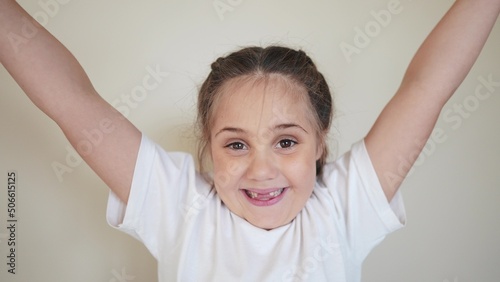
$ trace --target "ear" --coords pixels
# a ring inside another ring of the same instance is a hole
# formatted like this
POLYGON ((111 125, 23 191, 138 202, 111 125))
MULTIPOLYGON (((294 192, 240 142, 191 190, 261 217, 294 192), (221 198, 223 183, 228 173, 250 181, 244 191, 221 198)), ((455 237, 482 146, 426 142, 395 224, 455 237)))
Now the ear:
POLYGON ((205 152, 206 157, 208 157, 209 162, 212 163, 213 163, 213 157, 212 148, 212 144, 211 140, 209 140, 206 145, 205 152))
POLYGON ((322 156, 325 150, 325 144, 324 140, 319 140, 316 150, 316 161, 318 161, 322 156))
POLYGON ((198 151, 198 158, 200 170, 203 169, 203 173, 207 172, 212 170, 213 158, 211 143, 209 140, 205 145, 201 151, 198 151))

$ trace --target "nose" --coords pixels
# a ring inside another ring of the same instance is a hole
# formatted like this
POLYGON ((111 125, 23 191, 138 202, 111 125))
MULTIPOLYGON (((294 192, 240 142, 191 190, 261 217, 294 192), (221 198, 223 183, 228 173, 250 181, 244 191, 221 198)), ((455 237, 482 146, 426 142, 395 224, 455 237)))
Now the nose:
POLYGON ((264 151, 256 152, 252 154, 250 162, 247 169, 247 177, 252 180, 259 181, 271 180, 277 177, 279 173, 279 171, 275 157, 272 152, 264 151))

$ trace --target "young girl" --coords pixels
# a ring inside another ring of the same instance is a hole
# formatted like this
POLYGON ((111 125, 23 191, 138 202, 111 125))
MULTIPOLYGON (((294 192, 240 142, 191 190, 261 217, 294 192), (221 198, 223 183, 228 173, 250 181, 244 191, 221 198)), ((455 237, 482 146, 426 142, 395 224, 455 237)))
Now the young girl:
POLYGON ((200 173, 196 172, 192 158, 188 154, 166 152, 145 136, 97 94, 80 65, 66 49, 12 0, 0 0, 0 60, 34 103, 58 124, 77 151, 111 189, 107 215, 109 223, 141 240, 158 261, 159 281, 360 281, 361 264, 371 250, 389 233, 403 226, 405 220, 404 209, 398 189, 410 167, 400 165, 402 159, 413 164, 424 143, 415 140, 427 140, 443 106, 463 80, 475 61, 500 11, 500 0, 458 0, 425 41, 413 59, 397 92, 385 108, 366 137, 353 145, 351 150, 333 163, 326 163, 326 138, 332 118, 332 99, 324 78, 304 52, 277 46, 245 48, 213 62, 210 74, 200 89, 198 105, 198 123, 200 127, 200 173), (106 134, 92 150, 85 150, 86 131, 103 128, 106 134), (30 30, 31 40, 20 48, 12 44, 13 35, 30 30))

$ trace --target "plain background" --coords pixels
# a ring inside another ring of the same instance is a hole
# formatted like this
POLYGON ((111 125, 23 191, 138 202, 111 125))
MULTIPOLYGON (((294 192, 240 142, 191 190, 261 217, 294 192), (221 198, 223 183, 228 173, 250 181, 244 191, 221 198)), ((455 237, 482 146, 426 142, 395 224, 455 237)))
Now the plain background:
MULTIPOLYGON (((208 72, 210 63, 220 56, 241 46, 252 45, 282 44, 303 49, 311 55, 331 85, 337 109, 336 118, 331 134, 332 159, 349 149, 350 145, 364 136, 385 104, 396 90, 411 58, 422 41, 453 2, 432 0, 312 1, 284 0, 275 1, 253 0, 189 1, 71 0, 64 4, 52 1, 18 1, 74 53, 103 97, 110 102, 124 98, 141 85, 149 66, 170 74, 129 107, 128 118, 146 134, 169 150, 195 151, 192 125, 195 115, 197 89, 208 72), (374 15, 392 3, 399 4, 398 12, 382 25, 375 23, 374 15), (224 3, 232 8, 219 16, 213 3, 224 3), (357 52, 346 57, 340 45, 358 47, 357 52), (361 42, 359 31, 366 28, 371 35, 369 41, 361 42)), ((478 77, 500 81, 500 25, 497 24, 480 58, 466 80, 446 106, 437 125, 442 136, 429 146, 402 187, 408 218, 407 227, 389 236, 367 259, 363 272, 363 282, 436 281, 500 281, 500 122, 500 86, 490 86, 492 94, 481 101, 473 95, 481 83, 478 77)), ((66 165, 68 143, 56 125, 33 106, 4 69, 0 67, 0 188, 0 281, 156 281, 156 262, 140 243, 108 226, 104 217, 108 190, 101 180, 84 164, 77 165, 59 181, 51 165, 57 162, 66 165), (7 274, 6 185, 8 170, 18 171, 17 275, 7 274)))

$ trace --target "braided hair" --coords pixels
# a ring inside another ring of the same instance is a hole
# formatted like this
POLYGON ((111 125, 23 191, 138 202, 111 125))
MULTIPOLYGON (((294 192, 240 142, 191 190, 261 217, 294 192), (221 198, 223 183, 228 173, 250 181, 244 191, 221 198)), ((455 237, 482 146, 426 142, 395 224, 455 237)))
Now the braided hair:
POLYGON ((267 76, 274 74, 281 75, 306 88, 310 104, 318 130, 318 134, 323 148, 323 153, 316 163, 316 176, 321 175, 322 168, 326 161, 328 154, 325 138, 331 124, 333 113, 332 97, 327 83, 323 76, 317 69, 311 58, 302 51, 280 46, 270 46, 265 48, 259 47, 247 47, 223 57, 219 57, 216 61, 211 64, 211 71, 199 90, 198 101, 198 111, 197 124, 200 135, 198 147, 198 157, 200 165, 200 171, 204 172, 204 162, 207 155, 210 142, 210 133, 214 112, 215 103, 224 84, 230 80, 239 77, 256 75, 267 76))

